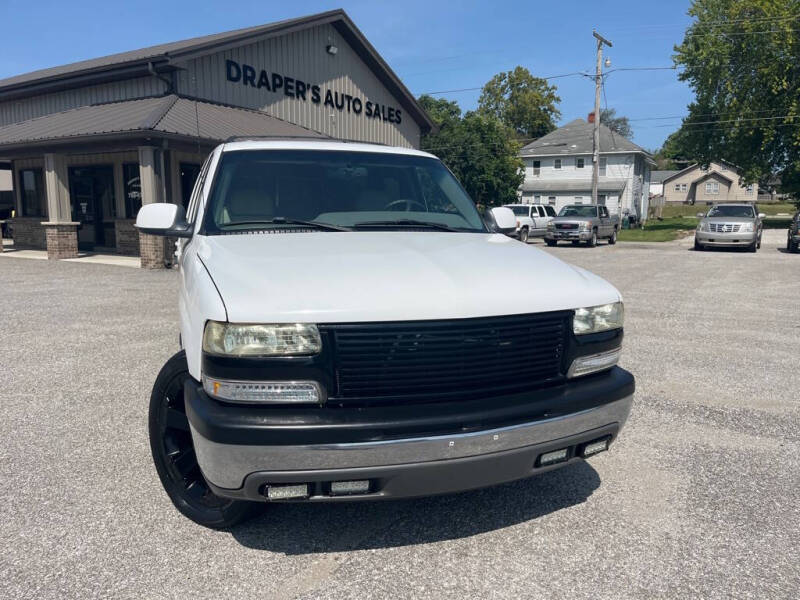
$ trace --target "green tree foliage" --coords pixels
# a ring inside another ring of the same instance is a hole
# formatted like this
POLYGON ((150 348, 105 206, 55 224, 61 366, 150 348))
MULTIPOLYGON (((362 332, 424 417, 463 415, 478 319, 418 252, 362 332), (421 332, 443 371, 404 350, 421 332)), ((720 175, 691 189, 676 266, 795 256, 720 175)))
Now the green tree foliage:
POLYGON ((665 170, 682 169, 697 161, 693 156, 691 148, 689 147, 687 138, 688 128, 680 128, 669 136, 659 150, 654 153, 654 159, 657 163, 659 170, 665 170))
POLYGON ((684 69, 679 76, 694 89, 696 99, 689 107, 689 115, 684 121, 676 143, 681 153, 707 165, 712 160, 725 159, 739 166, 744 182, 764 181, 772 173, 780 174, 783 191, 800 196, 800 66, 800 36, 797 31, 800 26, 800 0, 695 0, 688 13, 695 19, 676 50, 675 63, 684 69))
POLYGON ((543 136, 556 128, 555 122, 561 117, 557 105, 561 101, 556 92, 556 86, 549 85, 545 79, 534 77, 526 68, 518 66, 514 70, 497 74, 484 86, 478 102, 479 106, 478 111, 483 114, 493 116, 513 130, 518 137, 527 141, 543 136))
POLYGON ((456 176, 475 202, 483 206, 497 206, 516 201, 518 189, 524 178, 522 161, 518 156, 520 146, 509 129, 495 117, 470 111, 462 117, 460 108, 456 102, 424 95, 418 100, 439 128, 438 132, 423 136, 421 148, 439 157, 456 176))
POLYGON ((617 117, 616 114, 616 110, 612 108, 600 109, 600 123, 604 125, 616 133, 628 139, 632 139, 633 132, 628 118, 623 116, 617 117))

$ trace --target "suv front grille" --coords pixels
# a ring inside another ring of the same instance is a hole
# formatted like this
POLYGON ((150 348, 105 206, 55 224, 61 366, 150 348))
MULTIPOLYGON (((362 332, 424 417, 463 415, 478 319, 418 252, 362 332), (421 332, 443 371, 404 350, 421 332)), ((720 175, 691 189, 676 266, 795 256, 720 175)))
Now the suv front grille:
POLYGON ((422 402, 448 398, 513 393, 547 385, 563 377, 563 355, 572 312, 560 312, 455 320, 376 323, 323 326, 331 333, 335 344, 334 359, 337 384, 336 397, 342 399, 405 402, 422 402))
POLYGON ((741 226, 740 224, 724 223, 709 223, 709 231, 716 233, 736 233, 740 231, 741 226))

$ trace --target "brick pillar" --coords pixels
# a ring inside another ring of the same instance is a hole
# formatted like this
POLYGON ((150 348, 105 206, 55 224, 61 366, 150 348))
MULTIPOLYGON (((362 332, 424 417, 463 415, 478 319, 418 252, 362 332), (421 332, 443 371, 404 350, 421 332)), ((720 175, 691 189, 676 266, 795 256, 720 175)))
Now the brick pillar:
POLYGON ((139 232, 140 246, 140 258, 141 268, 146 269, 159 269, 164 268, 165 256, 165 237, 146 234, 139 232))
POLYGON ((45 222, 41 224, 45 227, 46 233, 46 242, 48 255, 48 259, 57 259, 76 258, 78 255, 78 242, 77 229, 80 223, 59 223, 45 222))

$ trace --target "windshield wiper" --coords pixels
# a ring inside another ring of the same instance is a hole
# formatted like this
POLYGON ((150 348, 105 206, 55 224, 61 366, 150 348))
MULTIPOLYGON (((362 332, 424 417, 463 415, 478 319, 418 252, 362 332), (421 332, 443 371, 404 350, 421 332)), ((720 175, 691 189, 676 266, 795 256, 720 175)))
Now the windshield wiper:
POLYGON ((353 231, 348 227, 335 225, 313 221, 300 220, 281 217, 276 217, 270 220, 249 220, 235 221, 221 225, 220 227, 243 226, 255 225, 259 226, 278 225, 297 225, 315 228, 322 230, 337 231, 353 231))
POLYGON ((456 232, 464 232, 465 230, 461 229, 457 229, 444 224, 407 219, 399 219, 401 220, 383 221, 372 221, 356 223, 353 226, 354 229, 364 227, 374 227, 378 228, 385 227, 394 227, 403 228, 412 227, 429 228, 443 231, 456 232))

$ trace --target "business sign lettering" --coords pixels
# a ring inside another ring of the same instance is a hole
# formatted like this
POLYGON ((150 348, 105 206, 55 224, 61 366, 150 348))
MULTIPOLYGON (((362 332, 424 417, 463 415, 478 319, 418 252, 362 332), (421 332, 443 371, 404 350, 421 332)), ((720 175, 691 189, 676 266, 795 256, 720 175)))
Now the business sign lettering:
POLYGON ((319 85, 303 81, 296 78, 262 69, 258 70, 253 66, 231 60, 226 60, 226 79, 230 82, 278 93, 282 92, 286 96, 339 110, 374 119, 379 119, 383 121, 398 124, 402 123, 402 113, 400 109, 369 100, 323 88, 319 85))

